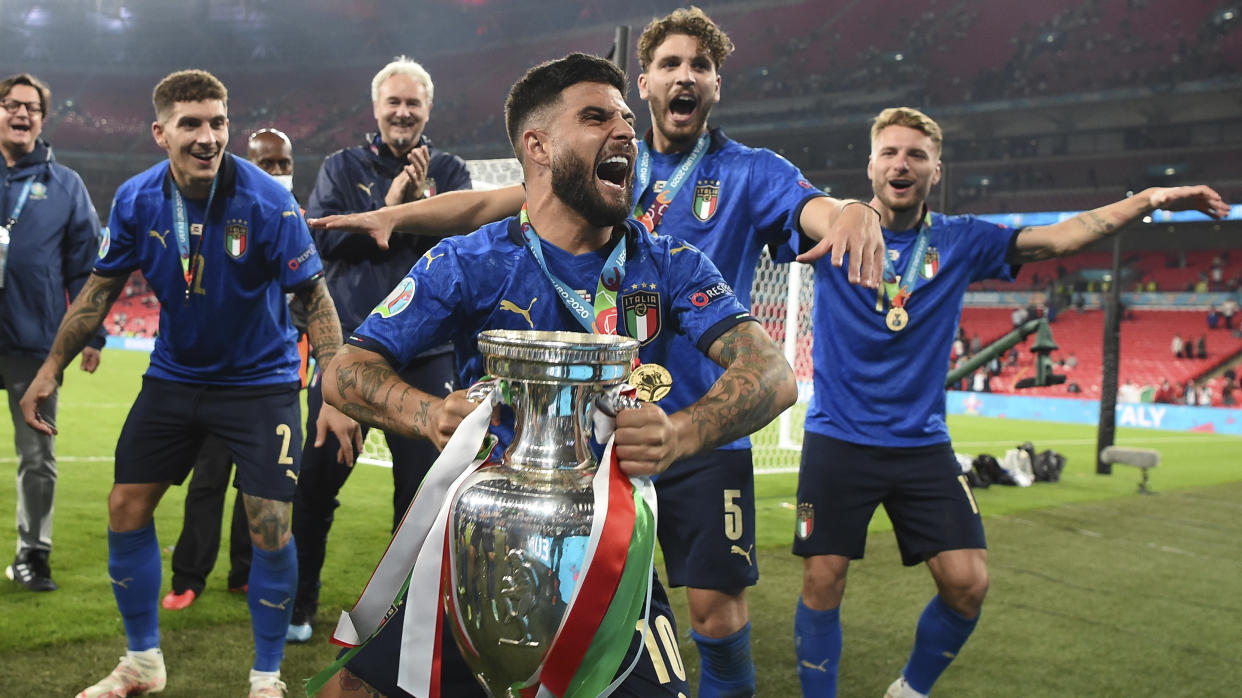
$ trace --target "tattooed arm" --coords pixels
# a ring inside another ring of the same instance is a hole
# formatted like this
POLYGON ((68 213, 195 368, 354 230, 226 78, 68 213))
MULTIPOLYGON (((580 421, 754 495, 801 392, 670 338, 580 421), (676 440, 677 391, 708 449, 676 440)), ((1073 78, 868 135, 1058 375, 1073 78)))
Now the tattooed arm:
POLYGON ((657 406, 648 403, 635 410, 623 410, 618 414, 615 447, 621 469, 631 475, 647 475, 662 472, 674 461, 720 446, 752 433, 767 424, 796 401, 797 390, 792 370, 779 349, 757 322, 743 322, 724 333, 709 348, 709 356, 726 370, 702 398, 672 415, 667 415, 657 406))
POLYGON ((127 276, 108 277, 92 274, 69 307, 61 323, 48 356, 38 371, 20 402, 22 413, 27 424, 38 431, 53 435, 57 433, 54 426, 43 421, 39 413, 40 405, 55 392, 64 369, 77 354, 81 352, 102 324, 110 308, 125 286, 127 276))
POLYGON ((1126 199, 1087 212, 1053 225, 1027 228, 1019 233, 1014 247, 1006 261, 1011 264, 1021 264, 1072 254, 1101 238, 1115 234, 1122 226, 1157 209, 1173 211, 1197 210, 1218 220, 1228 215, 1229 207, 1211 187, 1199 185, 1168 188, 1150 188, 1126 199))
MULTIPOLYGON (((296 295, 307 311, 307 335, 318 365, 327 368, 338 354, 342 345, 341 323, 323 277, 295 291, 296 295)), ((324 444, 329 433, 336 436, 339 446, 337 454, 338 462, 353 466, 356 454, 361 452, 363 445, 362 429, 357 422, 342 414, 325 401, 319 412, 316 422, 316 436, 314 444, 317 448, 324 444)))
POLYGON ((463 418, 476 406, 465 398, 465 391, 457 391, 442 399, 422 391, 403 381, 384 357, 377 353, 347 344, 323 376, 323 391, 326 401, 356 420, 400 435, 431 440, 437 448, 442 448, 463 418))

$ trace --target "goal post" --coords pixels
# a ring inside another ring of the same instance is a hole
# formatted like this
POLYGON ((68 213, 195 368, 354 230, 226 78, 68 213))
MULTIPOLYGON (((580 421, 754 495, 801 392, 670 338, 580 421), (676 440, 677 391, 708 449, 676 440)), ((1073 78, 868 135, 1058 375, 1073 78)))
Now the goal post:
MULTIPOLYGON (((756 267, 751 294, 752 313, 773 339, 784 348, 784 355, 794 369, 798 387, 798 401, 776 420, 751 436, 756 473, 779 473, 798 472, 804 420, 811 393, 812 368, 811 353, 812 336, 811 313, 813 298, 813 268, 798 263, 774 264, 765 248, 756 267)), ((522 182, 522 167, 515 158, 466 161, 475 189, 494 189, 522 182)), ((380 429, 371 429, 358 462, 391 468, 391 456, 380 429)))

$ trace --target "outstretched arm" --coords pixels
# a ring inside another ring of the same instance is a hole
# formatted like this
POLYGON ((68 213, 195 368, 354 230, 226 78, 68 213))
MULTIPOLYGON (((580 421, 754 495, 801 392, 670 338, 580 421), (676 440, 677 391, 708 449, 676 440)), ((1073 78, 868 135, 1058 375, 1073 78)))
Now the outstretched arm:
MULTIPOLYGON (((297 297, 307 310, 307 333, 317 364, 327 367, 339 352, 342 345, 341 327, 334 303, 328 292, 325 280, 320 278, 295 292, 297 297)), ((338 462, 353 465, 357 453, 361 452, 363 444, 361 429, 357 422, 342 414, 325 401, 317 418, 315 446, 322 446, 329 432, 337 437, 340 448, 337 454, 338 462)))
POLYGON ((381 249, 387 249, 389 240, 393 232, 424 235, 444 236, 468 233, 486 224, 517 213, 525 199, 525 191, 521 184, 493 190, 467 190, 448 192, 422 200, 410 202, 362 213, 336 215, 307 219, 312 228, 343 231, 370 235, 381 249))
POLYGON ((617 417, 614 447, 621 468, 629 475, 648 475, 661 473, 674 461, 720 446, 752 433, 766 425, 796 400, 797 392, 793 371, 779 349, 758 323, 743 322, 721 335, 709 348, 709 356, 726 370, 702 398, 672 415, 667 415, 657 405, 647 404, 636 410, 622 410, 617 417))
POLYGON ((20 402, 23 416, 27 424, 38 431, 53 435, 57 433, 54 426, 43 421, 38 410, 43 402, 55 392, 64 369, 77 354, 83 350, 102 324, 110 308, 124 288, 127 276, 110 277, 92 274, 75 298, 63 318, 49 353, 20 402))
POLYGON ((1220 219, 1228 215, 1229 207, 1217 192, 1203 185, 1166 188, 1150 188, 1128 198, 1084 213, 1053 225, 1026 228, 1018 234, 1014 247, 1006 261, 1011 264, 1020 264, 1073 254, 1101 238, 1115 234, 1122 226, 1157 209, 1173 211, 1198 210, 1215 219, 1220 219))
POLYGON ((803 208, 799 221, 802 230, 807 237, 818 242, 813 248, 797 257, 797 261, 809 263, 831 253, 832 265, 842 267, 844 255, 850 253, 848 282, 872 288, 877 288, 883 271, 884 243, 877 210, 864 202, 853 200, 840 200, 828 197, 819 197, 808 202, 803 208))

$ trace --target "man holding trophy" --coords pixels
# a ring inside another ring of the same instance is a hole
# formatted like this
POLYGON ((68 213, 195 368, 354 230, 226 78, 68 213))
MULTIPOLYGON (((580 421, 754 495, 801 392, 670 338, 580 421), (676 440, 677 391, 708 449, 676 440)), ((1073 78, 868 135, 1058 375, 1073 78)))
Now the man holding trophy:
MULTIPOLYGON (((637 383, 658 384, 677 379, 678 357, 669 355, 673 337, 682 335, 726 370, 702 399, 671 415, 652 402, 616 412, 610 459, 613 483, 660 473, 672 462, 756 431, 793 403, 796 393, 793 374, 776 346, 735 297, 714 266, 701 252, 669 236, 654 237, 629 217, 637 143, 623 73, 605 59, 573 54, 534 68, 513 86, 506 104, 506 126, 526 179, 527 202, 519 216, 485 226, 471 235, 445 239, 431 249, 349 339, 349 346, 324 374, 324 397, 354 418, 397 433, 429 439, 441 449, 478 406, 464 390, 437 399, 401 381, 395 369, 425 348, 449 340, 455 347, 462 386, 522 364, 520 360, 484 361, 475 339, 485 330, 548 330, 562 345, 601 344, 611 363, 583 367, 592 377, 629 373, 629 356, 638 353, 637 383)), ((605 625, 592 624, 582 644, 590 644, 573 679, 551 678, 546 647, 558 648, 551 635, 570 633, 570 622, 535 623, 544 602, 560 608, 583 585, 592 585, 602 544, 580 570, 562 562, 583 535, 521 536, 518 531, 541 529, 524 521, 494 523, 487 508, 463 527, 449 526, 448 547, 462 551, 443 587, 446 595, 483 597, 488 603, 471 607, 467 598, 446 619, 458 632, 471 673, 495 695, 534 695, 534 686, 552 687, 555 695, 689 695, 671 611, 644 552, 640 601, 623 623, 625 652, 593 653, 605 625), (478 609, 521 620, 519 635, 496 639, 469 634, 462 627, 486 625, 478 609), (511 657, 533 653, 539 657, 517 670, 511 657), (545 571, 547 560, 561 560, 559 575, 545 571), (582 675, 606 673, 602 684, 590 684, 582 675), (555 541, 550 550, 537 550, 539 540, 555 541), (501 570, 493 574, 475 574, 477 566, 501 570), (522 587, 521 570, 535 570, 522 587)), ((320 695, 423 695, 452 690, 435 675, 428 684, 411 683, 405 663, 424 661, 403 650, 412 640, 399 629, 418 597, 438 596, 439 589, 419 587, 416 567, 407 604, 394 603, 380 633, 327 682, 320 695)), ((501 440, 528 438, 540 454, 575 434, 534 436, 524 409, 566 415, 577 398, 559 392, 543 406, 533 397, 544 388, 504 387, 514 411, 498 410, 490 419, 501 440)), ((572 360, 540 365, 574 383, 583 375, 572 360)), ((579 438, 594 403, 562 422, 577 424, 579 438)), ((582 472, 571 467, 555 473, 566 484, 582 472)), ((638 492, 646 480, 634 480, 634 508, 645 510, 638 492)), ((460 507, 449 518, 462 522, 460 507)))

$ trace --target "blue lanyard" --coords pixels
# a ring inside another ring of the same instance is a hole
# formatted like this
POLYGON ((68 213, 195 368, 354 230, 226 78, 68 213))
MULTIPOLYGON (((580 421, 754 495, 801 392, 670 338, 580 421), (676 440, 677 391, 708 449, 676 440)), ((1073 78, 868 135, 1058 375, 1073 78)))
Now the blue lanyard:
POLYGON ((636 167, 636 189, 639 193, 633 215, 652 233, 658 226, 668 206, 707 152, 710 141, 710 133, 705 131, 699 138, 692 149, 683 157, 672 175, 667 181, 665 187, 657 196, 645 213, 641 212, 641 202, 647 191, 651 176, 651 151, 645 140, 639 143, 639 157, 636 167))
POLYGON ((180 255, 182 268, 186 283, 186 298, 189 299, 190 289, 196 273, 205 225, 209 217, 219 177, 219 171, 212 183, 204 214, 204 223, 191 226, 188 222, 188 216, 185 202, 174 179, 172 185, 174 212, 174 228, 180 255), (191 250, 191 232, 196 239, 191 250))
POLYGON ((614 244, 601 273, 595 295, 593 309, 582 296, 555 276, 546 264, 540 241, 533 228, 524 204, 519 218, 527 246, 565 305, 588 332, 604 334, 616 334, 616 314, 617 294, 623 278, 626 261, 626 247, 624 234, 614 244))
POLYGON ((891 259, 886 255, 884 259, 884 274, 883 278, 885 290, 890 302, 893 307, 903 307, 917 285, 919 277, 918 266, 922 261, 929 243, 929 239, 932 226, 931 213, 929 209, 925 214, 922 226, 918 237, 911 250, 904 275, 900 277, 900 285, 891 259))
POLYGON ((20 192, 16 203, 11 214, 7 220, 5 227, 11 232, 18 221, 31 190, 34 182, 33 176, 26 179, 23 187, 20 192))

